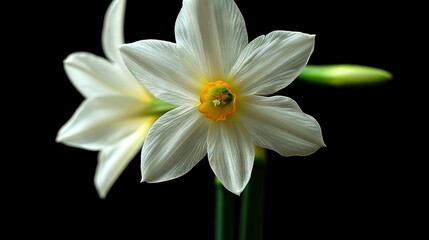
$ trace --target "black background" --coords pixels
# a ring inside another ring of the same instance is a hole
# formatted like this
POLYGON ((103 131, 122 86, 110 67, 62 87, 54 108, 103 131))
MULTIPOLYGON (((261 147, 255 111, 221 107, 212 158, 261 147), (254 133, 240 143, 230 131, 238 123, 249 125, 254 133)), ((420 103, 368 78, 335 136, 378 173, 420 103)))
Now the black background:
MULTIPOLYGON (((416 59, 410 55, 419 50, 420 40, 413 42, 415 37, 409 23, 418 20, 415 6, 393 5, 376 5, 364 2, 336 4, 326 3, 311 4, 305 1, 284 2, 275 0, 253 1, 236 0, 236 3, 244 16, 250 40, 275 30, 290 30, 316 34, 316 46, 308 64, 359 64, 386 69, 394 75, 393 79, 380 85, 343 88, 317 86, 297 80, 278 94, 294 98, 303 110, 319 120, 327 146, 307 157, 280 157, 276 152, 268 152, 269 158, 266 183, 265 239, 285 239, 296 235, 324 237, 381 236, 407 234, 420 227, 410 223, 419 209, 415 207, 419 198, 413 188, 419 180, 415 180, 420 163, 412 154, 417 151, 410 133, 414 127, 422 124, 419 118, 421 109, 415 112, 407 96, 416 94, 415 76, 416 59)), ((11 90, 25 89, 23 101, 10 109, 11 114, 20 113, 24 116, 10 118, 12 125, 19 124, 18 130, 6 140, 14 156, 9 162, 17 163, 17 172, 4 183, 11 191, 4 199, 12 200, 5 207, 5 212, 11 213, 8 222, 23 229, 14 233, 57 237, 72 236, 94 236, 98 237, 134 235, 137 239, 214 239, 214 200, 213 175, 206 158, 187 174, 175 180, 156 184, 140 183, 139 155, 130 163, 104 200, 100 200, 92 183, 97 161, 97 153, 69 147, 55 142, 57 131, 72 115, 83 99, 67 78, 62 63, 69 53, 85 51, 102 56, 101 33, 104 15, 110 1, 96 1, 75 0, 50 3, 32 3, 20 7, 16 17, 24 17, 25 21, 9 28, 13 30, 12 39, 19 38, 18 60, 13 61, 18 73, 13 80, 19 85, 11 90)), ((174 42, 174 25, 182 1, 148 1, 128 0, 125 21, 125 42, 131 42, 143 39, 160 39, 174 42)))

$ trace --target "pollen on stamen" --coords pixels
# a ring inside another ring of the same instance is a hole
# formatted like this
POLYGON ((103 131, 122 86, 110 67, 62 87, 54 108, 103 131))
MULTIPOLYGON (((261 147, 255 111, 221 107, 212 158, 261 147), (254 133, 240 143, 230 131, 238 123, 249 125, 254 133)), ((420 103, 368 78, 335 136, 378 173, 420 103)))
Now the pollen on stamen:
POLYGON ((227 100, 229 96, 228 94, 223 94, 222 90, 218 90, 218 91, 217 95, 213 94, 212 95, 213 99, 214 98, 216 99, 212 101, 216 107, 217 106, 221 104, 224 105, 226 105, 225 99, 226 100, 227 100), (219 102, 219 104, 215 104, 218 102, 219 102), (214 101, 218 101, 215 103, 214 101))
POLYGON ((214 106, 218 106, 222 103, 218 100, 216 99, 212 101, 214 105, 214 106))

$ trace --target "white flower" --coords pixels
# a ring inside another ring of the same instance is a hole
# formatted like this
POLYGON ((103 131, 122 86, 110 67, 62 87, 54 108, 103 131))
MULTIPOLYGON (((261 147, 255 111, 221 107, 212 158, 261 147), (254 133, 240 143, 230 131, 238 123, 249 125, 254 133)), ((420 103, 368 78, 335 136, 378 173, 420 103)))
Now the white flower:
POLYGON ((265 36, 261 36, 249 43, 244 20, 236 4, 231 0, 184 0, 175 27, 176 43, 154 40, 145 40, 122 45, 120 50, 125 63, 134 76, 140 81, 158 98, 172 104, 179 106, 160 117, 151 128, 143 145, 141 162, 142 181, 151 182, 165 181, 179 177, 186 173, 207 154, 210 165, 216 176, 228 190, 238 195, 242 192, 250 178, 254 159, 254 145, 273 150, 284 156, 302 156, 311 154, 324 145, 320 127, 314 118, 302 112, 296 102, 287 97, 281 96, 265 97, 260 95, 273 94, 291 83, 305 66, 313 50, 315 36, 297 32, 275 31, 265 36))
POLYGON ((97 167, 94 180, 96 188, 100 197, 104 198, 116 180, 141 147, 149 128, 160 115, 155 113, 154 108, 164 106, 147 91, 134 77, 125 66, 120 56, 118 48, 123 42, 123 24, 126 0, 114 0, 109 7, 104 20, 104 25, 102 33, 102 43, 104 52, 108 59, 101 58, 90 53, 80 52, 70 54, 64 61, 65 70, 73 85, 78 89, 85 99, 68 122, 59 131, 56 141, 71 146, 89 150, 99 150, 97 167))

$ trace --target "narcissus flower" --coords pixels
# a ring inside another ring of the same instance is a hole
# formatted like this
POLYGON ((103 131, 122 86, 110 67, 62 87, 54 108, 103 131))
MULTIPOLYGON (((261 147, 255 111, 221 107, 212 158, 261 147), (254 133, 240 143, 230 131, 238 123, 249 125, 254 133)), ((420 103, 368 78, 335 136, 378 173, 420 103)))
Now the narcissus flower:
POLYGON ((56 140, 70 146, 91 150, 99 150, 97 167, 94 180, 96 188, 100 197, 104 198, 113 184, 136 153, 140 150, 149 128, 159 116, 161 112, 171 109, 172 106, 154 98, 134 77, 125 66, 120 56, 118 48, 123 42, 123 24, 126 0, 114 0, 109 7, 104 20, 104 25, 102 33, 102 43, 104 51, 108 59, 102 58, 88 52, 79 52, 70 54, 64 61, 64 68, 69 78, 73 84, 85 98, 85 99, 68 122, 59 131, 56 140))
POLYGON ((120 50, 125 63, 134 76, 140 81, 158 98, 169 103, 179 106, 160 117, 151 128, 143 145, 141 162, 142 182, 161 182, 179 177, 186 173, 207 155, 210 165, 216 176, 228 190, 238 195, 242 192, 250 178, 255 154, 254 145, 273 150, 284 156, 302 156, 311 154, 324 145, 320 126, 316 120, 302 111, 294 100, 284 96, 262 96, 273 94, 291 83, 305 66, 313 50, 315 36, 298 32, 274 31, 265 36, 260 36, 249 43, 244 20, 236 4, 231 0, 184 0, 175 25, 176 43, 156 40, 145 40, 122 45, 120 50))

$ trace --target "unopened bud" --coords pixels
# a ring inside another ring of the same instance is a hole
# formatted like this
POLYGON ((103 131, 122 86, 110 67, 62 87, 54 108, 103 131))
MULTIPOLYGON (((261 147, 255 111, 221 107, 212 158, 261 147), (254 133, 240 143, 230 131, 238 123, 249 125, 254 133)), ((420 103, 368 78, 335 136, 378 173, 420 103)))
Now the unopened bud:
POLYGON ((393 75, 389 72, 385 70, 377 68, 367 66, 348 64, 339 64, 337 65, 307 65, 301 73, 298 78, 305 81, 317 84, 325 85, 338 86, 336 87, 345 86, 349 86, 364 85, 375 84, 384 82, 393 78, 393 75))

